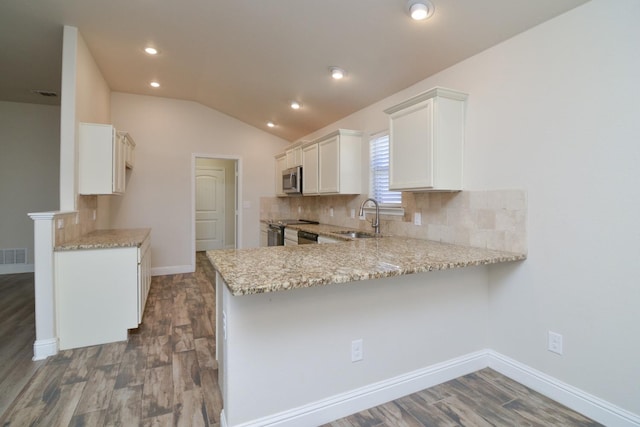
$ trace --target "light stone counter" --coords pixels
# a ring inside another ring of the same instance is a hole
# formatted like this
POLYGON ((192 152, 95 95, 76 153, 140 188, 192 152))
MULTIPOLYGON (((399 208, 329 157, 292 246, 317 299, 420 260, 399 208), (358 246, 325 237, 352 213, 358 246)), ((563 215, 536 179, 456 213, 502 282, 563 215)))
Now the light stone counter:
POLYGON ((137 247, 141 246, 145 239, 149 236, 151 229, 147 228, 141 228, 139 229, 119 229, 97 230, 86 234, 57 246, 53 250, 58 251, 116 248, 131 247, 137 247))
MULTIPOLYGON (((233 295, 246 295, 333 284, 397 276, 415 273, 522 260, 527 256, 523 254, 513 253, 461 246, 430 241, 398 237, 384 237, 349 241, 343 243, 227 250, 207 251, 208 258, 224 280, 233 295)), ((304 229, 311 231, 313 226, 304 225, 304 229)), ((322 230, 332 237, 336 237, 327 230, 322 230)), ((317 226, 316 231, 320 231, 324 226, 317 226)))

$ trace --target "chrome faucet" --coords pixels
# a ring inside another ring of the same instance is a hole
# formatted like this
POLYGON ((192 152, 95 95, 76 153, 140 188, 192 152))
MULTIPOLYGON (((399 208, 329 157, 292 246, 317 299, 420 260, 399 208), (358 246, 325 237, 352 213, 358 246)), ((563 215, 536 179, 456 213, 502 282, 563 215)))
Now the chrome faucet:
POLYGON ((371 224, 375 231, 375 234, 380 234, 379 210, 379 206, 378 202, 374 199, 372 198, 368 198, 362 202, 359 212, 359 216, 362 217, 364 214, 364 208, 366 203, 370 201, 374 203, 375 205, 375 219, 371 221, 371 224))

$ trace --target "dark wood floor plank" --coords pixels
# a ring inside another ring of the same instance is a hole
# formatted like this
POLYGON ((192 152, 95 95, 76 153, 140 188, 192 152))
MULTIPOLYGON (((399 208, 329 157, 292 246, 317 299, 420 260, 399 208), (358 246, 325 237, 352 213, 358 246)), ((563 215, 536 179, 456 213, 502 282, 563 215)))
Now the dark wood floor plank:
POLYGON ((89 379, 86 384, 76 410, 76 414, 80 414, 103 410, 108 408, 113 393, 118 370, 118 365, 112 364, 102 366, 97 366, 92 372, 89 379))
POLYGON ((69 427, 82 427, 99 426, 103 426, 106 415, 106 410, 102 410, 73 416, 69 424, 69 427))
POLYGON ((194 338, 193 333, 192 326, 189 324, 185 325, 175 326, 173 332, 172 338, 173 344, 173 352, 182 352, 195 350, 194 338))
POLYGON ((96 366, 100 367, 102 366, 118 364, 121 362, 123 355, 127 345, 127 341, 121 341, 119 342, 111 343, 102 345, 100 352, 96 361, 96 366))
POLYGON ((219 385, 217 381, 218 371, 210 368, 200 368, 201 383, 201 387, 207 414, 207 417, 210 425, 220 423, 220 414, 223 407, 222 397, 219 385))
POLYGON ((82 381, 69 384, 61 385, 54 399, 48 402, 42 410, 42 415, 38 421, 38 425, 47 426, 65 426, 69 424, 73 416, 86 384, 82 381))
POLYGON ((114 390, 106 415, 104 425, 109 427, 132 426, 140 425, 141 414, 142 385, 135 386, 122 388, 114 390))
POLYGON ((145 337, 145 350, 147 357, 146 365, 150 368, 170 364, 172 363, 173 344, 170 335, 161 335, 157 336, 145 337))
POLYGON ((92 346, 79 349, 75 351, 66 370, 62 379, 62 384, 69 384, 79 382, 86 382, 89 378, 90 373, 96 364, 97 357, 101 351, 100 346, 92 346))
POLYGON ((150 418, 143 419, 141 425, 144 427, 173 427, 173 421, 174 417, 173 412, 150 418))
POLYGON ((199 338, 194 340, 195 347, 198 363, 201 369, 217 369, 218 365, 215 359, 215 337, 209 337, 207 338, 199 338))
POLYGON ((143 390, 142 409, 142 418, 148 418, 157 417, 168 413, 173 414, 174 403, 173 382, 173 370, 171 365, 162 365, 157 367, 147 368, 143 390))
POLYGON ((133 347, 124 352, 116 380, 115 387, 117 389, 125 387, 130 387, 144 384, 146 366, 147 362, 147 356, 143 348, 139 347, 133 347))
POLYGON ((423 424, 427 426, 441 426, 445 427, 456 426, 457 424, 443 413, 440 409, 432 404, 426 404, 422 397, 413 394, 396 400, 397 404, 411 414, 423 424))

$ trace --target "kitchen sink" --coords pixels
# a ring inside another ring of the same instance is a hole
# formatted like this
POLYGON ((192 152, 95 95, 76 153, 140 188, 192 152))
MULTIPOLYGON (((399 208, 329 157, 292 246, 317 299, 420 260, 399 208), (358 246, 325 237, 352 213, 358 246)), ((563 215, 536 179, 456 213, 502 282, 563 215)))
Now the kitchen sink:
POLYGON ((379 237, 375 235, 375 234, 357 231, 335 231, 334 234, 336 234, 347 237, 356 238, 372 238, 379 237))

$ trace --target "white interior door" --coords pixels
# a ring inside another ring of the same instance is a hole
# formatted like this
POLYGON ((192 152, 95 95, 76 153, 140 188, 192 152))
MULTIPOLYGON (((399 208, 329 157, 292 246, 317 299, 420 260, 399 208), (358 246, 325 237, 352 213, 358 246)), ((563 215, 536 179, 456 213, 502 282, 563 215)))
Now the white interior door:
POLYGON ((220 249, 224 247, 225 213, 225 170, 223 168, 201 164, 196 167, 196 174, 195 178, 196 184, 196 207, 195 211, 196 251, 201 251, 215 249, 220 249))

